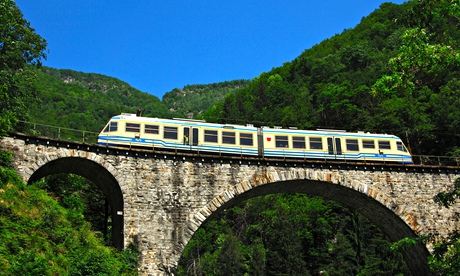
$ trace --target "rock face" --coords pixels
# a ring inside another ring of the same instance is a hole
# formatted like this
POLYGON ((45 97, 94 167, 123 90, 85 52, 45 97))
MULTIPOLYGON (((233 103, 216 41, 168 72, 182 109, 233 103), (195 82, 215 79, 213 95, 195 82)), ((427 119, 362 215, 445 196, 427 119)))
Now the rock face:
MULTIPOLYGON (((15 153, 14 165, 25 181, 32 181, 53 173, 64 172, 80 174, 98 184, 111 200, 116 238, 122 247, 136 240, 141 252, 139 273, 157 275, 172 273, 178 262, 183 248, 203 222, 217 212, 251 197, 272 193, 289 192, 306 193, 337 201, 360 212, 376 224, 394 241, 406 236, 434 233, 444 237, 459 228, 459 215, 460 205, 457 201, 451 208, 445 208, 434 203, 433 198, 437 193, 451 189, 456 178, 460 176, 459 168, 434 168, 356 165, 332 164, 273 163, 265 161, 221 159, 214 157, 199 157, 120 150, 26 137, 1 139, 0 147, 15 153)), ((406 255, 413 273, 420 274, 427 273, 426 262, 427 249, 419 245, 406 255)))

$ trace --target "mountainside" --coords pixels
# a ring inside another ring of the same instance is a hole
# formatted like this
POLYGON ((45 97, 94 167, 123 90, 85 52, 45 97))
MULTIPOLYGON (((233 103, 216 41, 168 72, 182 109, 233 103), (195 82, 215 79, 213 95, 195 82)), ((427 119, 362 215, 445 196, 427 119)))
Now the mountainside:
POLYGON ((140 91, 117 79, 97 74, 83 73, 70 70, 59 70, 45 67, 36 71, 37 77, 32 84, 36 97, 30 97, 27 104, 29 111, 30 121, 46 124, 98 132, 113 115, 123 113, 136 113, 137 109, 142 109, 144 115, 149 116, 168 117, 169 113, 159 99, 149 94, 140 91))
POLYGON ((170 112, 174 113, 174 117, 189 117, 193 118, 200 117, 202 113, 210 108, 214 104, 219 101, 223 100, 225 96, 235 92, 249 83, 247 80, 236 80, 232 81, 228 81, 219 83, 200 85, 188 85, 181 89, 174 89, 163 96, 163 102, 170 112))
POLYGON ((452 0, 426 0, 422 1, 411 1, 401 5, 386 3, 361 21, 356 27, 324 41, 303 53, 294 60, 261 75, 253 80, 244 88, 227 96, 223 102, 216 105, 203 116, 209 121, 237 123, 252 123, 256 125, 278 125, 308 128, 320 127, 353 130, 364 130, 391 133, 402 137, 415 154, 459 154, 460 102, 460 57, 459 50, 460 41, 459 4, 452 0))

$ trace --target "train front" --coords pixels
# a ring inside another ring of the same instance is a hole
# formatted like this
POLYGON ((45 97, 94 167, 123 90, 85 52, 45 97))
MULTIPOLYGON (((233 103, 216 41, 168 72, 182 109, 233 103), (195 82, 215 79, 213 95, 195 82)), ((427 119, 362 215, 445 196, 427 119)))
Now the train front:
POLYGON ((406 147, 402 141, 399 137, 397 137, 396 146, 397 156, 398 154, 400 159, 401 157, 401 163, 406 164, 414 164, 413 161, 412 157, 409 151, 406 147))
POLYGON ((119 129, 118 124, 119 126, 119 121, 121 118, 121 116, 113 116, 105 126, 98 136, 97 144, 105 146, 108 146, 116 144, 116 142, 117 138, 121 136, 122 134, 119 129))

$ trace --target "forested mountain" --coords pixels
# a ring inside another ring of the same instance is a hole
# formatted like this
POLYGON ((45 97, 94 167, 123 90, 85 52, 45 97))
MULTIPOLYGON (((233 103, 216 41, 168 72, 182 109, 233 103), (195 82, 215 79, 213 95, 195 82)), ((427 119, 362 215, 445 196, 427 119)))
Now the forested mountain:
POLYGON ((44 67, 36 70, 36 78, 30 85, 35 96, 27 99, 26 105, 29 111, 29 120, 40 123, 98 132, 113 115, 123 113, 135 113, 140 108, 145 116, 169 117, 169 113, 159 99, 149 94, 140 91, 117 79, 98 74, 84 73, 68 70, 60 70, 44 67))
POLYGON ((210 108, 214 104, 219 101, 223 100, 226 95, 232 93, 246 85, 250 81, 244 80, 235 80, 233 81, 229 81, 218 83, 199 85, 188 85, 181 89, 176 88, 167 93, 163 97, 163 102, 174 117, 179 117, 186 118, 184 117, 200 118, 203 112, 210 108))
POLYGON ((245 88, 227 96, 223 102, 214 106, 204 117, 209 121, 253 123, 257 125, 272 125, 295 126, 303 128, 321 127, 354 130, 365 130, 396 134, 404 138, 415 154, 459 154, 460 104, 460 56, 459 52, 460 38, 459 3, 453 0, 423 0, 407 2, 401 5, 386 3, 361 21, 355 28, 347 30, 307 50, 294 60, 261 75, 250 82, 245 88))

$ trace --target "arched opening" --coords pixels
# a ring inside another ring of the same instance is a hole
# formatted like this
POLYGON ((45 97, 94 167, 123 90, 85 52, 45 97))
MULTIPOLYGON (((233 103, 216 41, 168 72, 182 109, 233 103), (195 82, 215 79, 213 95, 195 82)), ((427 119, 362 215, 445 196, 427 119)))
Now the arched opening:
MULTIPOLYGON (((390 242, 397 241, 405 237, 416 237, 416 235, 412 230, 399 216, 376 200, 369 197, 365 194, 343 186, 326 182, 307 180, 291 180, 261 185, 250 190, 242 194, 236 196, 219 207, 205 222, 209 221, 224 211, 252 198, 271 194, 284 193, 302 193, 311 196, 316 196, 339 203, 345 207, 357 212, 366 218, 375 225, 383 232, 390 242)), ((427 275, 431 274, 427 264, 428 251, 423 244, 417 244, 403 251, 403 256, 410 272, 415 275, 427 275)))
POLYGON ((35 171, 28 181, 30 184, 40 179, 51 175, 64 173, 82 176, 98 186, 104 194, 110 207, 112 227, 111 235, 112 239, 112 244, 118 249, 123 249, 124 244, 123 229, 123 194, 117 181, 109 171, 99 164, 91 160, 75 157, 67 157, 54 160, 47 163, 35 171))

